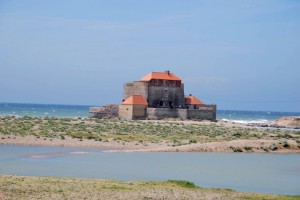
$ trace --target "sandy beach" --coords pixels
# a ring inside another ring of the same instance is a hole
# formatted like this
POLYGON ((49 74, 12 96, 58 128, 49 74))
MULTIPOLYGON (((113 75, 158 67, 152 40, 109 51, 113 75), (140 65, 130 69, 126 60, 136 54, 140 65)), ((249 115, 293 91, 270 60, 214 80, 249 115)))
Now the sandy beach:
POLYGON ((233 149, 240 149, 244 152, 250 153, 253 152, 260 153, 264 152, 279 153, 300 153, 300 149, 297 147, 297 143, 292 140, 286 140, 291 146, 288 148, 281 147, 278 140, 238 140, 222 142, 212 142, 204 143, 190 144, 174 147, 170 146, 168 140, 160 143, 142 142, 144 143, 132 142, 122 142, 116 141, 112 139, 107 142, 97 141, 90 140, 86 139, 79 140, 68 137, 64 140, 59 139, 55 138, 53 139, 37 138, 33 136, 19 136, 9 135, 1 137, 0 144, 3 145, 48 146, 74 147, 91 148, 108 148, 107 152, 233 152, 233 149), (265 151, 264 148, 272 145, 273 144, 277 144, 278 148, 276 151, 265 151), (251 150, 247 150, 246 146, 251 147, 251 150))

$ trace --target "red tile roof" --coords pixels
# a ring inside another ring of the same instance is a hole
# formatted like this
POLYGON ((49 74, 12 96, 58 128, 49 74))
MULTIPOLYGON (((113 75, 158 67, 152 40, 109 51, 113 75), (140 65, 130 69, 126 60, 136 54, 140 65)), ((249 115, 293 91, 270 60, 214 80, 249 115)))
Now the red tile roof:
POLYGON ((153 79, 166 80, 181 81, 181 79, 174 74, 169 72, 170 71, 165 71, 167 72, 152 72, 141 78, 140 81, 149 81, 153 79))
POLYGON ((204 105, 204 103, 195 97, 193 96, 186 96, 185 99, 185 104, 190 105, 204 105))
POLYGON ((122 105, 143 105, 147 106, 148 104, 144 97, 141 95, 132 95, 123 102, 122 101, 122 105))

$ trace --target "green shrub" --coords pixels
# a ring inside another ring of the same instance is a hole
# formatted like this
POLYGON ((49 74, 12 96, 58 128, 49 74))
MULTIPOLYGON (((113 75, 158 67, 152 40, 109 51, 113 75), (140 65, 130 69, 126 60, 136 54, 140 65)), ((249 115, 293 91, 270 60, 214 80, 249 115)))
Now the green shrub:
POLYGON ((278 148, 275 144, 271 144, 273 145, 270 145, 269 149, 273 151, 277 150, 278 148))
POLYGON ((229 147, 234 151, 232 152, 243 152, 241 148, 237 147, 231 147, 233 146, 229 147))
POLYGON ((266 152, 268 152, 270 150, 266 147, 262 147, 260 148, 266 152))
POLYGON ((197 140, 193 139, 190 139, 189 141, 190 145, 192 143, 197 143, 197 140))
POLYGON ((290 139, 288 138, 293 138, 293 136, 289 134, 286 133, 282 136, 285 138, 290 139))
POLYGON ((168 180, 169 183, 174 183, 179 186, 187 188, 197 188, 197 187, 193 182, 182 180, 168 180))
POLYGON ((90 139, 95 139, 95 135, 89 134, 91 135, 86 136, 87 139, 92 140, 90 139))
POLYGON ((249 151, 251 151, 253 148, 254 147, 246 146, 245 145, 244 150, 249 151))
POLYGON ((234 133, 233 136, 239 138, 241 137, 241 133, 237 132, 238 133, 234 133))
POLYGON ((95 136, 94 140, 97 141, 102 141, 102 138, 98 137, 100 136, 95 136))
POLYGON ((291 147, 290 146, 288 142, 286 141, 281 142, 279 143, 283 146, 281 147, 287 148, 291 147))

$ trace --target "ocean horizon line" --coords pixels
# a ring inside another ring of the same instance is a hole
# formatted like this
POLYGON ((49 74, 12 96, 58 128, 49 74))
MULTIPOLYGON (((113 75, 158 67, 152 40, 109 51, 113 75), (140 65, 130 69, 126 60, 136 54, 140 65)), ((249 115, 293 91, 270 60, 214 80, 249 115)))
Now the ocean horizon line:
MULTIPOLYGON (((59 106, 74 106, 91 107, 96 107, 101 106, 108 105, 110 104, 100 104, 96 105, 90 104, 75 104, 57 103, 44 103, 20 102, 0 102, 0 104, 4 104, 19 105, 36 105, 59 106)), ((249 112, 264 112, 269 113, 267 112, 284 113, 292 113, 299 114, 300 112, 300 111, 287 111, 269 110, 256 110, 238 109, 223 109, 225 108, 219 109, 217 108, 218 111, 233 111, 244 112, 242 111, 249 112)), ((117 103, 109 103, 112 104, 119 104, 117 103)))

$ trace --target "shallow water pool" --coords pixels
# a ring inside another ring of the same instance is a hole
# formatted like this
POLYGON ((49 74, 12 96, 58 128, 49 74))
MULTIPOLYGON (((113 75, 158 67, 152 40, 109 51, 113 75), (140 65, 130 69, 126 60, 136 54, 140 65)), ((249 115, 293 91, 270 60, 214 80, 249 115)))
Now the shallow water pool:
POLYGON ((249 154, 245 153, 174 153, 153 152, 127 153, 104 153, 103 149, 85 148, 47 147, 23 146, 12 146, 0 145, 0 174, 12 174, 17 175, 40 176, 75 177, 82 178, 96 178, 113 179, 125 181, 136 180, 154 180, 165 181, 171 179, 178 179, 191 181, 201 187, 218 188, 228 188, 240 191, 295 195, 300 195, 300 154, 279 154, 263 153, 259 154, 253 153, 249 154))

